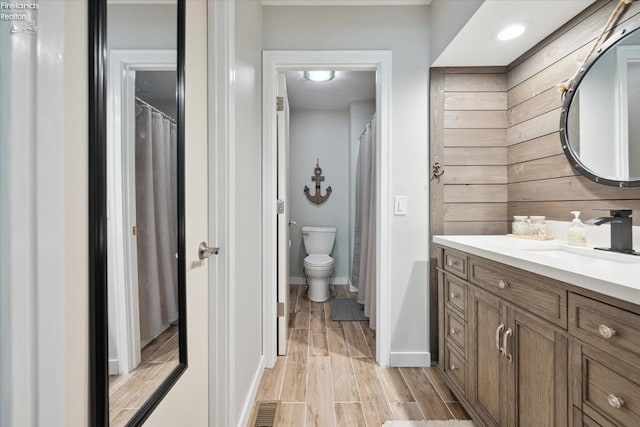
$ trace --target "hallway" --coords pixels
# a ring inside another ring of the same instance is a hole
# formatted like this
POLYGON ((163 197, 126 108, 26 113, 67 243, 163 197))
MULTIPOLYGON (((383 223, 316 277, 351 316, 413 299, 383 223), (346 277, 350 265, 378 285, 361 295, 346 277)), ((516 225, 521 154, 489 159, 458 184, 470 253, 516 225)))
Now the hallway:
MULTIPOLYGON (((257 395, 256 400, 281 400, 282 404, 279 425, 295 427, 305 426, 379 426, 388 420, 415 420, 470 419, 443 382, 436 368, 381 368, 375 362, 375 332, 368 327, 368 322, 332 322, 329 302, 315 303, 307 299, 304 286, 291 286, 290 306, 291 311, 289 352, 287 356, 279 357, 274 369, 266 369, 257 395)), ((343 299, 350 296, 346 286, 332 286, 332 295, 343 299)))

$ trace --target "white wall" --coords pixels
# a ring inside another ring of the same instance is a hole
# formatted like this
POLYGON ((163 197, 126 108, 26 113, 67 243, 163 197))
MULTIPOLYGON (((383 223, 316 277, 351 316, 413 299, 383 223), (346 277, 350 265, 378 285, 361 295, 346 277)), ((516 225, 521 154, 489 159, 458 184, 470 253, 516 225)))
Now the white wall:
POLYGON ((232 380, 235 404, 232 414, 234 425, 241 421, 243 408, 251 404, 253 380, 260 365, 262 353, 262 267, 261 236, 262 190, 261 186, 262 172, 261 147, 262 130, 261 93, 262 7, 258 1, 237 1, 235 5, 236 24, 235 51, 236 71, 235 75, 236 93, 236 204, 235 208, 236 234, 236 273, 235 294, 236 298, 235 331, 231 331, 235 345, 235 363, 232 380))
POLYGON ((332 254, 335 261, 333 279, 340 284, 346 284, 349 268, 349 220, 348 216, 349 198, 349 110, 292 110, 290 114, 290 147, 289 176, 290 218, 298 223, 290 228, 290 237, 292 242, 290 268, 292 283, 299 283, 304 280, 303 261, 306 254, 303 243, 302 234, 302 226, 332 226, 337 228, 336 239, 332 254), (315 195, 315 182, 311 180, 318 158, 325 180, 321 184, 321 194, 325 195, 327 186, 332 186, 332 193, 327 201, 319 205, 309 201, 303 191, 305 185, 309 187, 311 195, 315 195))
POLYGON ((355 237, 354 235, 355 229, 355 199, 356 183, 357 163, 359 150, 360 136, 364 130, 366 125, 375 111, 375 100, 370 101, 359 101, 350 103, 349 114, 350 118, 349 129, 350 136, 349 143, 349 187, 350 191, 349 204, 349 226, 350 230, 349 239, 349 258, 351 261, 349 264, 349 278, 351 278, 353 253, 355 237))
POLYGON ((457 34, 484 2, 484 0, 433 0, 431 6, 431 38, 430 42, 431 60, 431 65, 445 49, 457 34))
MULTIPOLYGON (((88 299, 87 150, 87 96, 88 80, 86 2, 39 1, 38 35, 2 36, 2 74, 17 91, 12 95, 7 93, 8 86, 0 85, 0 98, 9 103, 1 105, 3 120, 9 118, 13 124, 9 130, 3 124, 0 139, 2 166, 2 201, 12 200, 11 206, 1 205, 2 258, 0 280, 0 325, 0 426, 88 426, 88 299), (12 61, 5 61, 9 53, 5 41, 15 42, 12 61), (20 143, 9 152, 5 150, 14 142, 20 143), (13 68, 9 77, 5 72, 7 66, 13 68), (7 131, 20 133, 8 138, 7 131), (38 56, 34 51, 36 41, 38 56)), ((6 34, 6 21, 0 23, 0 30, 6 34)))
MULTIPOLYGON (((391 179, 390 197, 396 194, 408 196, 408 216, 391 217, 390 231, 393 239, 389 251, 391 258, 390 320, 392 363, 407 363, 411 360, 425 361, 428 350, 428 177, 428 100, 430 9, 426 6, 408 6, 404 7, 264 7, 264 50, 301 50, 392 49, 392 130, 390 175, 391 179)), ((391 199, 388 206, 394 206, 391 199)))
POLYGON ((611 77, 616 75, 617 71, 616 57, 612 53, 601 57, 595 66, 590 69, 588 74, 582 81, 579 88, 580 128, 580 150, 579 157, 584 164, 599 175, 613 177, 617 175, 617 153, 611 144, 603 144, 602 141, 615 141, 619 139, 610 131, 617 128, 616 108, 612 108, 616 104, 616 79, 611 77))

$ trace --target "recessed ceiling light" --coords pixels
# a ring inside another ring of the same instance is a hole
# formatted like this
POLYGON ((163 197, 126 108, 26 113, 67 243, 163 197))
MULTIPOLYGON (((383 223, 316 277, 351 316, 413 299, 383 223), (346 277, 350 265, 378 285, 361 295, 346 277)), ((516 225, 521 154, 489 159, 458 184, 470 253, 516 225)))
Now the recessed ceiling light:
POLYGON ((335 71, 304 71, 304 78, 308 80, 313 81, 320 82, 333 80, 335 77, 335 71))
POLYGON ((501 41, 506 41, 514 39, 520 36, 525 32, 526 28, 523 24, 513 24, 506 27, 499 31, 497 35, 497 39, 501 41))

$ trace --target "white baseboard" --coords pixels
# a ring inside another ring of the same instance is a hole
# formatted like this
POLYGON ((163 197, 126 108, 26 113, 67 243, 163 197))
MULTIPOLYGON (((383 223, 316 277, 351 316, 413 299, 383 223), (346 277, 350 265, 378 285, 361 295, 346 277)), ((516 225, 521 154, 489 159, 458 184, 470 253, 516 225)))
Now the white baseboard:
POLYGON ((390 366, 395 367, 429 367, 431 364, 431 356, 429 352, 390 352, 390 366))
MULTIPOLYGON (((332 284, 341 285, 349 285, 349 279, 346 277, 334 277, 330 279, 330 283, 332 284)), ((306 281, 304 277, 290 277, 289 282, 292 285, 305 285, 306 281)))
POLYGON ((239 427, 243 427, 248 424, 251 413, 253 406, 264 371, 264 366, 265 360, 264 355, 261 357, 250 388, 247 398, 243 404, 241 414, 237 426, 239 427))

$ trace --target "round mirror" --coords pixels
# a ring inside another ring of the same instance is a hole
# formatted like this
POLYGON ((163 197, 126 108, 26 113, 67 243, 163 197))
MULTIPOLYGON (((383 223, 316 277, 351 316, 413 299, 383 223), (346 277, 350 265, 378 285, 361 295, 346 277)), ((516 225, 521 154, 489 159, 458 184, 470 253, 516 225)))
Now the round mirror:
POLYGON ((640 33, 637 23, 632 26, 616 32, 598 50, 585 66, 573 83, 564 101, 560 124, 563 149, 572 165, 582 174, 599 183, 621 187, 640 187, 640 33))

